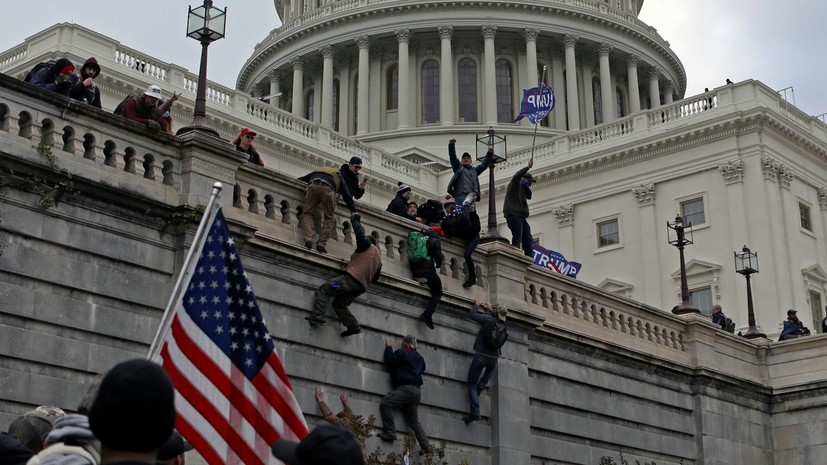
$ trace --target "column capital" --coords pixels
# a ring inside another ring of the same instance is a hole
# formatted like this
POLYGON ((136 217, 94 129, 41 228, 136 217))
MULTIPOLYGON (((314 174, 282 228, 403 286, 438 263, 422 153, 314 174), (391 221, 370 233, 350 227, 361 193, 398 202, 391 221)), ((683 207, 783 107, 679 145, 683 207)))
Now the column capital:
POLYGON ((574 213, 574 204, 568 204, 553 209, 552 212, 555 216, 558 222, 558 226, 564 226, 573 225, 574 219, 573 217, 574 213))
POLYGON ((304 68, 304 61, 302 57, 298 56, 299 57, 294 57, 290 59, 290 63, 294 71, 297 70, 303 70, 304 68))
POLYGON ((276 81, 280 81, 282 76, 282 72, 280 70, 272 69, 268 74, 271 82, 276 81))
POLYGON ((539 35, 539 29, 529 28, 525 28, 523 32, 523 36, 526 41, 536 41, 539 35))
POLYGON ((661 75, 661 70, 659 67, 655 66, 649 70, 648 74, 649 80, 659 80, 661 75))
POLYGON ((396 36, 398 43, 406 43, 410 42, 411 34, 410 29, 405 29, 395 30, 394 33, 396 36))
POLYGON ((442 40, 451 40, 453 36, 454 31, 453 26, 449 25, 438 25, 438 31, 439 35, 442 40))
POLYGON ((566 48, 573 47, 574 47, 579 40, 579 36, 578 36, 571 34, 566 34, 563 39, 563 43, 566 48))
POLYGON ((371 43, 369 36, 365 35, 357 37, 353 40, 356 42, 359 49, 366 49, 370 47, 371 43))
POLYGON ((322 55, 324 59, 332 59, 334 56, 334 51, 333 46, 329 44, 322 45, 319 49, 320 54, 322 55))
POLYGON ((823 211, 827 211, 827 188, 823 187, 818 189, 818 198, 820 209, 823 211))
POLYGON ((640 58, 636 55, 632 54, 627 57, 627 67, 630 68, 637 68, 640 58))
POLYGON ((604 42, 599 44, 598 49, 599 56, 608 56, 611 52, 613 50, 613 46, 608 43, 604 42))
POLYGON ((743 182, 743 161, 739 159, 735 160, 732 160, 718 166, 720 172, 724 178, 725 184, 731 184, 741 182, 743 182))
POLYGON ((663 88, 665 93, 672 93, 673 89, 673 84, 671 80, 668 80, 664 83, 663 88))
POLYGON ((795 172, 787 165, 769 156, 766 155, 761 158, 763 172, 765 180, 777 181, 781 187, 789 189, 791 184, 795 177, 795 172))
POLYGON ((497 29, 497 25, 484 25, 481 29, 483 38, 486 39, 494 39, 496 34, 497 29))
POLYGON ((655 183, 650 183, 648 184, 642 184, 638 186, 631 188, 631 191, 635 197, 641 207, 655 204, 655 183))

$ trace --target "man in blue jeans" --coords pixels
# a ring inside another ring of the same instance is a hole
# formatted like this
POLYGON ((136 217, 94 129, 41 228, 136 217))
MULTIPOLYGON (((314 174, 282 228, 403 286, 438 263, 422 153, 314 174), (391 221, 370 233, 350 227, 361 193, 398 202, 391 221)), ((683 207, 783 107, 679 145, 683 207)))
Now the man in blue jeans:
POLYGON ((485 332, 489 325, 494 323, 498 320, 505 321, 508 312, 507 308, 501 304, 494 306, 487 302, 481 303, 477 298, 470 310, 470 315, 472 319, 480 323, 480 328, 473 347, 475 354, 468 371, 467 384, 470 406, 470 414, 463 418, 466 424, 480 420, 479 396, 486 388, 488 383, 497 367, 498 359, 501 354, 500 348, 493 348, 487 340, 485 332))
POLYGON ((531 186, 534 182, 533 176, 528 172, 533 166, 533 159, 528 162, 527 166, 517 171, 507 186, 503 209, 508 227, 512 233, 512 246, 521 247, 526 256, 533 257, 533 239, 530 227, 527 221, 529 214, 529 209, 527 201, 531 199, 532 195, 531 186))
POLYGON ((396 431, 393 415, 393 409, 400 408, 406 421, 416 437, 421 449, 420 454, 424 454, 429 448, 429 440, 418 419, 418 409, 421 399, 421 393, 420 388, 423 383, 422 375, 425 371, 426 367, 425 361, 416 349, 417 343, 415 336, 406 335, 402 340, 402 349, 393 350, 393 342, 389 339, 385 341, 384 362, 390 372, 393 390, 384 396, 380 403, 380 413, 382 421, 382 431, 376 435, 384 441, 393 442, 396 438, 396 431))

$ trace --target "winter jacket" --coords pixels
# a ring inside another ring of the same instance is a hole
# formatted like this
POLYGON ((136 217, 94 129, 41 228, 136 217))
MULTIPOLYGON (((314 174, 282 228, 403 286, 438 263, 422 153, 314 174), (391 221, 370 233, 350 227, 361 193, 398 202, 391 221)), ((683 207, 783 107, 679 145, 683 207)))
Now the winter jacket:
POLYGON ((504 217, 513 214, 525 218, 529 218, 529 209, 527 200, 531 199, 532 192, 529 184, 523 181, 523 176, 528 172, 529 168, 525 167, 514 174, 507 187, 503 208, 504 217))
POLYGON ((470 206, 471 210, 475 210, 475 202, 480 196, 481 190, 479 180, 479 175, 483 173, 489 166, 493 160, 494 156, 494 151, 489 151, 483 161, 475 166, 469 167, 462 165, 456 154, 455 144, 449 143, 448 148, 449 154, 449 158, 454 174, 448 184, 448 193, 454 196, 457 202, 461 203, 467 195, 473 195, 473 201, 470 206))
POLYGON ((384 354, 384 363, 390 370, 392 384, 394 388, 406 385, 421 386, 423 382, 422 374, 426 371, 426 365, 422 356, 414 349, 399 349, 395 351, 390 347, 386 346, 384 354))
POLYGON ((93 57, 88 59, 80 69, 80 71, 77 83, 72 86, 69 95, 73 99, 85 102, 86 103, 97 108, 101 108, 100 91, 97 86, 86 87, 83 83, 84 79, 85 79, 82 73, 83 68, 90 67, 96 71, 92 79, 95 79, 100 73, 100 67, 97 63, 96 59, 93 57))
POLYGON ((364 230, 357 215, 351 217, 351 222, 357 243, 356 251, 351 255, 350 260, 346 268, 345 272, 361 284, 365 290, 372 283, 377 282, 381 273, 382 264, 381 259, 381 253, 365 234, 364 230))
POLYGON ((359 199, 365 194, 365 189, 359 187, 359 180, 357 174, 352 173, 349 168, 349 164, 346 163, 340 166, 340 172, 342 180, 346 183, 351 194, 354 199, 359 199))
POLYGON ((416 221, 416 216, 408 215, 408 201, 404 198, 398 192, 389 204, 386 211, 398 216, 414 221, 416 221))
POLYGON ((68 80, 59 82, 56 81, 60 70, 67 66, 72 65, 71 61, 65 58, 61 58, 54 63, 51 67, 39 69, 32 77, 30 83, 34 85, 65 96, 69 96, 72 86, 76 82, 76 78, 74 74, 70 75, 68 80))
POLYGON ((413 277, 422 277, 429 272, 433 272, 442 267, 444 260, 444 255, 441 249, 441 242, 434 230, 430 228, 424 228, 423 233, 427 238, 426 246, 430 260, 425 260, 409 262, 413 277))

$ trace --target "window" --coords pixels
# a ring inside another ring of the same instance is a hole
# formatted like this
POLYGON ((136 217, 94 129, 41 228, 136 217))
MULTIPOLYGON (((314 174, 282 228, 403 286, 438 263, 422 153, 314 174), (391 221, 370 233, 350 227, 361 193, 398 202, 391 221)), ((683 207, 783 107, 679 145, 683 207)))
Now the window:
POLYGON ((315 114, 314 101, 314 91, 312 90, 306 94, 305 101, 305 118, 310 121, 314 121, 315 114))
POLYGON ((700 197, 680 202, 681 215, 682 215, 685 224, 690 224, 693 226, 697 226, 705 223, 704 201, 703 197, 700 197))
POLYGON ((510 63, 504 59, 498 59, 495 64, 496 85, 497 119, 498 122, 509 123, 513 121, 514 117, 512 93, 512 68, 510 63))
POLYGON ((439 114, 440 110, 439 105, 440 94, 439 83, 439 65, 436 60, 431 59, 424 62, 422 66, 422 82, 421 86, 422 102, 422 123, 426 124, 439 122, 439 114))
POLYGON ((618 119, 626 115, 626 111, 624 103, 624 97, 621 89, 618 86, 616 89, 616 112, 618 119))
POLYGON ((817 292, 810 290, 809 293, 809 298, 812 320, 812 326, 810 326, 811 332, 815 334, 821 330, 821 322, 823 317, 821 315, 822 304, 821 303, 821 295, 817 292))
POLYGON ((386 89, 387 93, 386 98, 387 104, 386 106, 387 110, 394 110, 398 108, 398 73, 399 69, 398 64, 393 64, 388 70, 386 78, 387 78, 387 85, 386 89))
POLYGON ((333 82, 332 96, 333 128, 335 131, 339 131, 339 103, 340 81, 336 78, 333 82))
POLYGON ((802 229, 812 232, 812 226, 810 208, 807 204, 799 203, 800 225, 802 229))
POLYGON ((476 63, 473 59, 467 58, 462 58, 458 64, 458 76, 459 116, 460 122, 474 122, 478 121, 477 110, 477 68, 476 63))
POLYGON ((690 290, 689 294, 690 306, 700 309, 701 313, 707 316, 711 315, 712 301, 712 294, 710 286, 701 288, 690 290))
POLYGON ((597 223, 598 241, 598 247, 605 247, 618 244, 620 243, 619 230, 619 224, 617 218, 608 221, 597 223))
POLYGON ((598 125, 603 123, 602 103, 602 99, 601 84, 599 79, 595 77, 592 80, 593 104, 594 114, 594 124, 598 125))

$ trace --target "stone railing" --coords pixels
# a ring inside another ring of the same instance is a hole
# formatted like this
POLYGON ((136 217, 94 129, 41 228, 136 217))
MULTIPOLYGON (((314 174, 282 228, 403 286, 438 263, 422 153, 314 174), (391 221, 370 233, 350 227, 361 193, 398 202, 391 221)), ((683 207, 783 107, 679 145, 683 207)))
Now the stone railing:
POLYGON ((7 51, 0 56, 0 70, 5 69, 10 66, 13 66, 15 63, 20 62, 25 60, 27 56, 28 48, 25 44, 16 47, 7 51))

